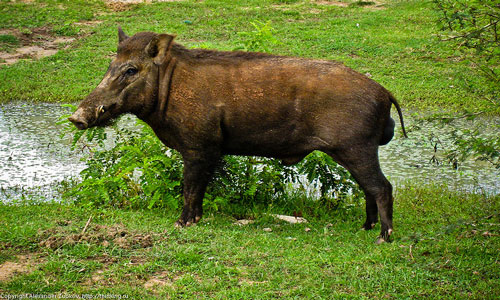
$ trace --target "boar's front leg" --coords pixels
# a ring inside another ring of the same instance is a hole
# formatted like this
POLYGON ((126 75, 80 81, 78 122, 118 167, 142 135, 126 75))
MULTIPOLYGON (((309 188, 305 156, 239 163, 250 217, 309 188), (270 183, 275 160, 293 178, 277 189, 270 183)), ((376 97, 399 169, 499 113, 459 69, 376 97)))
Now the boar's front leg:
POLYGON ((197 222, 201 219, 203 210, 203 199, 207 185, 212 175, 216 165, 220 157, 213 155, 208 156, 197 154, 183 155, 184 163, 184 189, 183 193, 184 199, 184 205, 182 213, 179 220, 175 223, 176 227, 180 227, 189 226, 197 222))

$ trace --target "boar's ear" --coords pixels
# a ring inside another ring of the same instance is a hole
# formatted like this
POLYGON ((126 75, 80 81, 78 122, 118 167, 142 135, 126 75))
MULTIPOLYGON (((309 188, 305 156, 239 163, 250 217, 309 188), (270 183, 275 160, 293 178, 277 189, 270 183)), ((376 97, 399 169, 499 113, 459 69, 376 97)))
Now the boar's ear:
POLYGON ((146 53, 151 57, 152 57, 155 64, 159 65, 163 63, 168 55, 169 50, 175 36, 171 35, 163 34, 154 37, 145 48, 146 53))
POLYGON ((124 32, 121 27, 118 27, 118 31, 119 43, 120 43, 129 38, 129 36, 127 36, 124 32))

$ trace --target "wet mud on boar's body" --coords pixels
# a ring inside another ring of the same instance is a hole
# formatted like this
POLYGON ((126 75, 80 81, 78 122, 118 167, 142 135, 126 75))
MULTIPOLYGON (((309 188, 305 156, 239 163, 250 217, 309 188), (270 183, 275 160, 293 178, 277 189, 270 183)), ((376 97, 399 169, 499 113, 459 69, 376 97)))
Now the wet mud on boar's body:
POLYGON ((404 134, 404 124, 398 103, 388 91, 376 82, 338 62, 278 56, 248 52, 224 52, 186 48, 174 42, 174 35, 140 32, 129 38, 120 28, 117 56, 110 65, 102 81, 81 103, 70 119, 79 129, 105 125, 124 112, 134 114, 151 126, 158 137, 164 144, 179 151, 184 161, 184 205, 182 214, 175 225, 188 226, 200 220, 202 213, 202 203, 206 187, 217 164, 223 155, 253 155, 277 158, 289 165, 297 163, 314 150, 320 150, 331 156, 352 174, 366 194, 366 221, 362 228, 372 230, 380 214, 382 240, 389 240, 393 227, 392 222, 393 206, 392 187, 381 171, 378 158, 378 147, 389 142, 393 138, 395 122, 389 115, 393 103, 397 109, 404 134))

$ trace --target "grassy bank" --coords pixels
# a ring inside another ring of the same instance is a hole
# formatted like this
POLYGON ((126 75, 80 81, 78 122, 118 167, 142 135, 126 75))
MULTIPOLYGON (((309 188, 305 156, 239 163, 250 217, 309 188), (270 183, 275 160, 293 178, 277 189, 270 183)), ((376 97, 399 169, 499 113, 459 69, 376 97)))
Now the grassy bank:
MULTIPOLYGON (((0 4, 0 28, 4 36, 31 32, 32 43, 42 43, 36 35, 42 27, 45 39, 50 39, 49 35, 76 38, 70 44, 60 44, 57 54, 37 60, 23 59, 12 65, 0 65, 0 102, 19 100, 61 102, 77 102, 96 86, 105 70, 116 48, 116 29, 119 24, 130 34, 141 31, 177 33, 177 41, 191 47, 200 47, 231 50, 244 44, 244 37, 237 33, 255 30, 250 22, 260 21, 264 23, 268 21, 274 29, 273 34, 279 43, 269 45, 270 52, 277 54, 340 60, 362 73, 368 73, 376 80, 391 90, 405 107, 429 110, 475 110, 492 106, 491 94, 485 88, 486 84, 473 65, 462 62, 450 46, 437 40, 436 14, 430 1, 397 1, 389 0, 369 5, 356 5, 355 1, 280 1, 276 0, 242 1, 178 1, 148 4, 124 5, 107 5, 101 1, 53 1, 14 2, 3 0, 0 4)), ((12 37, 5 37, 2 48, 8 48, 12 37)), ((10 45, 12 52, 15 45, 10 45)))
POLYGON ((127 295, 131 298, 262 299, 290 298, 341 299, 387 298, 392 299, 497 299, 500 295, 498 282, 500 275, 500 198, 452 192, 441 186, 413 187, 397 188, 395 212, 395 242, 376 246, 373 242, 377 233, 358 230, 364 216, 363 208, 359 207, 338 211, 335 217, 324 216, 304 224, 287 224, 266 215, 256 215, 253 223, 246 225, 234 225, 235 219, 221 214, 207 215, 199 225, 181 230, 172 228, 178 213, 159 211, 128 211, 108 209, 87 209, 58 204, 0 206, 0 265, 4 278, 0 283, 0 292, 6 294, 32 293, 37 294, 104 294, 127 295))

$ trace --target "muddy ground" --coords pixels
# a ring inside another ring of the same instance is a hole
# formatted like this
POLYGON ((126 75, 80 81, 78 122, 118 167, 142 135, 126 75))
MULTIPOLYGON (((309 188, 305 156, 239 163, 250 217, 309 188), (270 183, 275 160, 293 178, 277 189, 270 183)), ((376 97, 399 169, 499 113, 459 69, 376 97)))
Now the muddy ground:
MULTIPOLYGON (((72 221, 60 221, 58 226, 45 230, 40 230, 32 243, 38 244, 38 252, 32 253, 27 253, 16 255, 10 259, 0 264, 0 281, 9 281, 17 275, 31 272, 37 268, 37 266, 45 262, 44 253, 48 250, 56 251, 60 248, 69 246, 73 246, 79 243, 84 243, 103 246, 104 247, 116 247, 124 249, 131 249, 152 248, 155 238, 149 234, 143 234, 129 230, 122 224, 116 224, 109 226, 96 224, 90 225, 80 232, 75 232, 75 228, 71 225, 72 221)), ((114 262, 112 257, 102 257, 99 261, 105 264, 110 264, 114 262)), ((9 245, 0 245, 0 248, 9 248, 9 245)), ((98 280, 99 275, 97 274, 91 278, 98 280)))
POLYGON ((54 55, 59 49, 63 49, 69 47, 70 43, 74 41, 74 37, 55 36, 48 27, 42 27, 22 31, 18 29, 0 29, 0 36, 13 36, 18 41, 7 49, 0 52, 0 64, 13 64, 22 59, 39 59, 48 56, 54 55))

